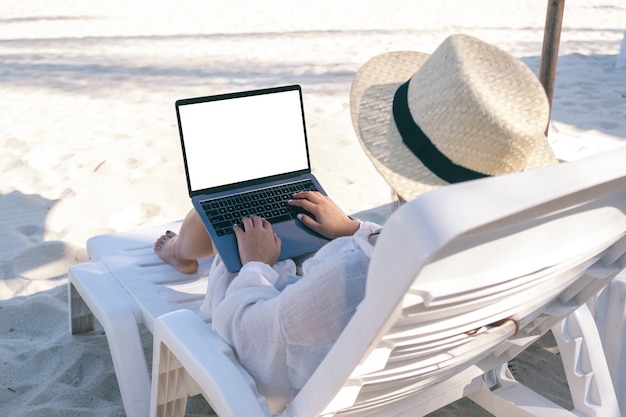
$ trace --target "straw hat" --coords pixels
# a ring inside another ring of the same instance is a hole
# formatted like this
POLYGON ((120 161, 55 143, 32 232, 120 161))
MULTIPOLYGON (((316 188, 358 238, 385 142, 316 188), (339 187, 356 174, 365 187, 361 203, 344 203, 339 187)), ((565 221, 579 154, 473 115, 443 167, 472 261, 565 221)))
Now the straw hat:
POLYGON ((393 52, 374 57, 359 70, 352 84, 350 100, 353 126, 366 153, 377 169, 400 197, 407 201, 422 193, 447 184, 487 176, 507 174, 558 162, 544 136, 549 118, 549 106, 545 91, 533 72, 522 62, 494 46, 467 35, 453 35, 448 38, 430 55, 417 52, 393 52))

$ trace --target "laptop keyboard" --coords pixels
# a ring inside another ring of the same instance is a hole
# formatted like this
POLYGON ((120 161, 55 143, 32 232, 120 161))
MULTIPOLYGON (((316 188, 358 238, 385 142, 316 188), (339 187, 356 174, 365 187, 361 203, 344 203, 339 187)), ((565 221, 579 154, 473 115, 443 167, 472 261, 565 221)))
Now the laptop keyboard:
POLYGON ((258 215, 266 219, 272 224, 288 220, 295 219, 297 214, 302 212, 302 209, 288 205, 287 200, 292 199, 294 193, 305 191, 318 191, 310 179, 271 187, 202 201, 201 204, 206 214, 219 236, 234 233, 232 228, 235 223, 241 224, 242 218, 254 215, 258 215))

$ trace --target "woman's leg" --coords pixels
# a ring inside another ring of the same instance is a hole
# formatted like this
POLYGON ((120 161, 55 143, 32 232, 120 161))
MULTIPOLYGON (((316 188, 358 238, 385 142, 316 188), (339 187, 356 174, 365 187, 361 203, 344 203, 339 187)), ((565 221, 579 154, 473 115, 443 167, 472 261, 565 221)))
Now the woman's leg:
POLYGON ((178 234, 168 231, 155 242, 154 250, 159 257, 173 266, 179 271, 185 273, 192 273, 197 271, 198 267, 198 259, 209 257, 215 254, 215 250, 212 242, 202 223, 200 217, 193 208, 185 217, 178 234))

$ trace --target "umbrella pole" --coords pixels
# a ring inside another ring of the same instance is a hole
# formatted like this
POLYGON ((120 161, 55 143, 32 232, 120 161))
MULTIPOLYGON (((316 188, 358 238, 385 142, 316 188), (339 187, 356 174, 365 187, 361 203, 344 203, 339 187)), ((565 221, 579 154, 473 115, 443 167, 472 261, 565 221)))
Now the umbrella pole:
POLYGON ((548 5, 547 10, 539 72, 539 79, 546 91, 550 107, 552 107, 552 102, 555 82, 556 70, 559 49, 560 37, 565 0, 548 0, 548 5))

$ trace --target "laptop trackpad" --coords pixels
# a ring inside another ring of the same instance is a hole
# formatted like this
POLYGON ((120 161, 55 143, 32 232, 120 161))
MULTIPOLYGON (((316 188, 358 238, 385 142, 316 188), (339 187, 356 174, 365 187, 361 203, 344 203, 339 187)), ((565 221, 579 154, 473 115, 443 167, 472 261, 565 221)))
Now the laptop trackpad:
POLYGON ((281 249, 280 260, 294 257, 316 251, 329 241, 329 240, 316 233, 297 220, 293 222, 284 222, 272 225, 275 232, 281 239, 281 249))

